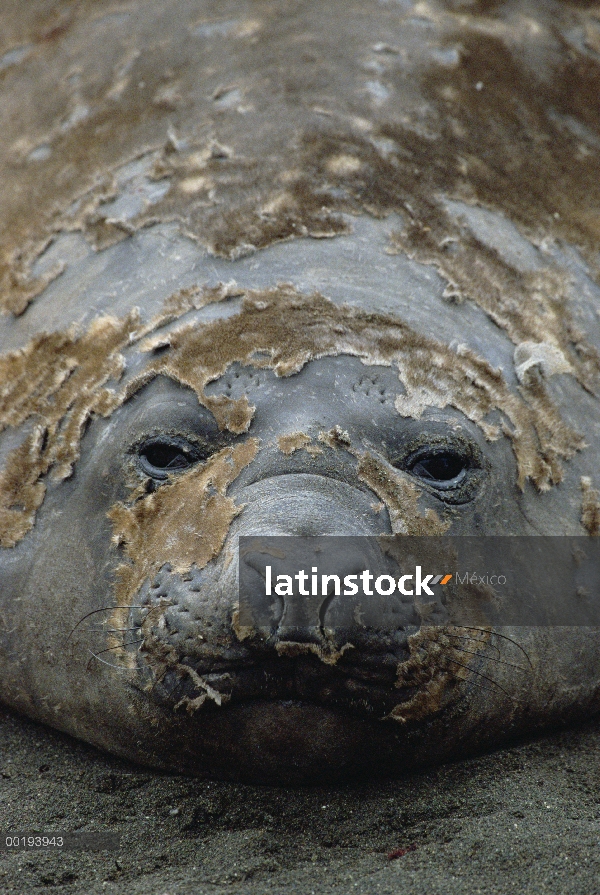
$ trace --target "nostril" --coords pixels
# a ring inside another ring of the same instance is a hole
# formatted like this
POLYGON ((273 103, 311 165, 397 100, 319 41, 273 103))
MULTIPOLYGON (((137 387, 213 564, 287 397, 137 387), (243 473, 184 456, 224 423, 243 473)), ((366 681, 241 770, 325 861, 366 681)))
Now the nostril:
POLYGON ((335 587, 332 584, 328 589, 327 595, 324 599, 319 610, 319 620, 321 631, 325 629, 326 625, 325 621, 330 606, 336 597, 335 587))
POLYGON ((285 606, 283 598, 276 596, 273 601, 271 605, 271 609, 273 617, 273 625, 278 626, 280 623, 283 617, 285 606))
POLYGON ((245 564, 256 572, 265 582, 266 578, 266 571, 265 571, 267 563, 261 556, 261 558, 250 555, 245 557, 245 564))

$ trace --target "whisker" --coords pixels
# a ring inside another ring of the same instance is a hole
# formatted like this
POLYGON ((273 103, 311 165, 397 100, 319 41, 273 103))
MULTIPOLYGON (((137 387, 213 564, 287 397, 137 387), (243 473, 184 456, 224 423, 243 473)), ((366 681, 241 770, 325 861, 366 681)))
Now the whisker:
POLYGON ((453 646, 452 648, 469 654, 475 656, 502 664, 515 669, 521 671, 525 673, 526 669, 502 659, 498 659, 486 656, 482 653, 475 651, 469 650, 463 647, 453 646))
POLYGON ((148 607, 140 606, 133 605, 131 606, 119 606, 107 607, 91 611, 82 617, 77 623, 71 631, 67 638, 66 643, 67 643, 74 632, 79 626, 84 621, 91 616, 101 612, 107 612, 116 610, 121 609, 143 609, 148 607))
POLYGON ((487 686, 487 685, 480 682, 478 682, 478 688, 479 690, 483 690, 489 693, 495 693, 496 691, 494 687, 487 686))
POLYGON ((127 672, 132 670, 115 664, 107 662, 106 660, 102 659, 97 655, 91 651, 88 651, 91 653, 91 657, 86 666, 86 672, 89 671, 91 660, 95 659, 101 663, 115 670, 122 672, 127 672))
MULTIPOLYGON (((86 667, 87 672, 89 669, 91 660, 95 658, 100 662, 115 670, 123 672, 130 672, 132 669, 110 663, 105 660, 100 658, 100 654, 95 654, 93 651, 89 650, 91 657, 86 667)), ((158 668, 160 663, 146 661, 145 664, 147 668, 158 668)), ((110 649, 115 649, 119 647, 114 647, 110 649)), ((105 652, 106 650, 101 651, 105 652)))
POLYGON ((501 690, 505 695, 511 702, 516 703, 517 701, 499 684, 494 680, 481 672, 473 670, 469 666, 459 662, 457 660, 446 657, 448 662, 452 662, 467 670, 471 673, 478 676, 483 678, 488 681, 494 686, 501 690))
POLYGON ((144 642, 143 638, 137 640, 131 641, 121 645, 117 645, 110 647, 105 648, 95 655, 100 655, 106 652, 121 649, 128 646, 138 644, 144 642))
MULTIPOLYGON (((446 636, 468 641, 475 643, 481 642, 476 638, 471 636, 455 634, 455 633, 444 631, 446 636)), ((489 641, 484 646, 492 648, 500 657, 500 651, 498 647, 489 641)))
MULTIPOLYGON (((107 652, 120 649, 123 649, 123 645, 116 645, 117 646, 108 647, 96 653, 89 651, 91 653, 92 657, 98 659, 100 655, 107 652)), ((142 639, 130 642, 124 645, 125 646, 134 645, 143 642, 143 637, 142 639)), ((89 670, 89 663, 90 659, 86 667, 86 671, 89 670)), ((119 666, 111 666, 114 667, 121 667, 119 666)), ((103 659, 98 661, 104 661, 103 659)), ((109 662, 104 664, 110 664, 109 662)))
POLYGON ((474 626, 462 625, 458 625, 456 626, 468 630, 473 630, 485 633, 491 633, 491 635, 506 640, 518 648, 522 652, 531 668, 533 671, 533 665, 525 649, 516 641, 506 635, 500 633, 494 629, 490 631, 488 629, 474 626))

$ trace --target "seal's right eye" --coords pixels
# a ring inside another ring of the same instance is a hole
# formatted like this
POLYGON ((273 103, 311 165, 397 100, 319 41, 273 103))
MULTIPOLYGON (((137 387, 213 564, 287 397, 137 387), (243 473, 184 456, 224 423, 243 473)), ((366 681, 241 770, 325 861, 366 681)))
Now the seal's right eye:
POLYGON ((171 474, 182 472, 201 459, 197 448, 187 442, 177 439, 154 439, 141 445, 138 451, 138 463, 141 471, 155 479, 166 480, 171 474))
POLYGON ((455 432, 438 431, 424 431, 395 455, 390 453, 392 465, 413 477, 432 494, 437 498, 449 504, 460 504, 469 502, 479 494, 489 470, 489 463, 475 441, 455 432))

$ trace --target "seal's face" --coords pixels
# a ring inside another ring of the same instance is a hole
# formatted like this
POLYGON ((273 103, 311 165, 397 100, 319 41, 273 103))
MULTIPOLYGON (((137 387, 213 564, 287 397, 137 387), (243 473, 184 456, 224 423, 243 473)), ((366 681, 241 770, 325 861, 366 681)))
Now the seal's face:
MULTIPOLYGON (((245 401, 253 409, 249 430, 236 434, 222 427, 193 390, 161 374, 104 420, 96 419, 85 436, 73 478, 49 491, 42 513, 53 520, 53 552, 33 568, 29 585, 44 592, 53 591, 52 570, 58 563, 69 581, 78 581, 82 606, 94 607, 72 639, 94 654, 86 673, 114 675, 114 687, 134 687, 197 740, 197 727, 211 729, 211 715, 251 710, 261 747, 276 750, 271 727, 260 719, 277 710, 276 739, 311 730, 311 751, 328 750, 320 709, 353 728, 360 718, 378 721, 399 706, 406 708, 423 687, 451 669, 446 658, 424 680, 422 664, 399 686, 398 666, 410 660, 409 636, 416 636, 422 621, 412 601, 402 604, 396 630, 386 635, 366 631, 353 617, 346 618, 342 600, 316 607, 312 636, 290 627, 283 605, 279 626, 267 639, 242 632, 237 621, 237 536, 247 534, 371 535, 401 532, 478 534, 489 506, 503 506, 488 532, 529 530, 518 505, 501 499, 516 477, 516 462, 508 439, 487 442, 480 428, 457 410, 430 408, 419 420, 398 414, 394 402, 406 392, 395 368, 366 365, 354 357, 343 355, 310 361, 295 375, 277 378, 272 370, 234 364, 205 389, 209 400, 245 401), (73 550, 73 529, 85 540, 86 550, 73 550)), ((369 566, 366 557, 349 556, 346 572, 369 566)), ((439 709, 438 693, 420 713, 439 709)), ((245 762, 256 776, 256 757, 245 762)))

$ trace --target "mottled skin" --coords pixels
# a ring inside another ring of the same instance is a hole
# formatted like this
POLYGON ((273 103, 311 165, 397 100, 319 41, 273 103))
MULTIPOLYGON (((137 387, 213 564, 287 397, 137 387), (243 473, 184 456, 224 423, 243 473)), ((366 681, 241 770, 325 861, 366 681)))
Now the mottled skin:
MULTIPOLYGON (((123 28, 88 11, 19 63, 31 81, 22 123, 33 132, 38 54, 50 53, 58 71, 85 46, 83 23, 111 31, 93 92, 85 64, 79 89, 89 107, 80 124, 38 126, 64 179, 30 175, 42 209, 34 222, 27 197, 16 188, 5 213, 6 315, 0 319, 0 427, 0 697, 7 705, 110 751, 154 766, 266 782, 302 782, 373 773, 392 773, 494 745, 511 736, 588 716, 600 708, 600 641, 595 630, 579 628, 443 629, 428 626, 415 605, 389 637, 352 630, 340 655, 324 637, 308 644, 283 629, 267 640, 239 625, 235 581, 237 537, 246 534, 597 534, 599 525, 598 301, 593 186, 587 166, 597 158, 600 128, 590 112, 573 101, 567 127, 566 68, 573 66, 581 88, 599 78, 595 12, 540 2, 464 10, 459 4, 354 7, 308 3, 294 14, 257 3, 252 20, 233 3, 231 21, 208 4, 196 22, 183 0, 171 20, 152 4, 121 4, 131 19, 132 46, 148 48, 131 66, 165 67, 152 98, 132 99, 129 71, 105 60, 118 57, 123 28), (513 81, 527 146, 515 145, 513 168, 504 162, 515 124, 507 97, 496 95, 496 144, 479 123, 452 40, 463 42, 465 66, 499 75, 523 53, 522 81, 513 81), (578 140, 581 167, 552 205, 542 188, 519 199, 519 163, 533 153, 551 174, 573 150, 578 140), (183 52, 191 37, 239 46, 218 76, 217 109, 203 109, 216 72, 183 52), (547 117, 528 95, 526 67, 536 63, 545 79, 547 117), (416 464, 444 455, 456 475, 428 478, 416 464), (120 132, 121 147, 91 145, 101 123, 120 132), (340 119, 332 132, 314 130, 328 97, 340 119), (292 54, 287 97, 272 87, 287 50, 292 54), (471 126, 470 150, 448 142, 447 121, 456 141, 471 126), (271 47, 261 87, 258 48, 271 47), (104 192, 88 178, 91 169, 111 182, 104 192), (318 80, 314 59, 331 47, 318 80), (152 36, 159 24, 166 36, 162 51, 152 36), (65 335, 57 349, 50 337, 33 341, 41 333, 65 335), (298 32, 305 34, 305 56, 296 54, 298 32), (81 126, 80 141, 70 143, 69 129, 81 126), (348 39, 330 32, 338 18, 348 39), (446 168, 439 138, 446 135, 446 168)), ((46 161, 30 147, 29 166, 46 161)))

